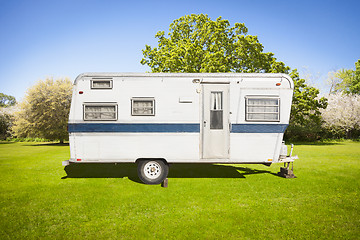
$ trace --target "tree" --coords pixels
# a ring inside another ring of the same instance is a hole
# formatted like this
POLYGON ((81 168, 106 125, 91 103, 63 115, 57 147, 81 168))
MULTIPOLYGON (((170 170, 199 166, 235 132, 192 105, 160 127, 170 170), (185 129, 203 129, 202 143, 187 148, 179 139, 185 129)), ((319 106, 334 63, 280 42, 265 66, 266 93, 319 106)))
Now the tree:
POLYGON ((322 122, 321 115, 321 109, 325 109, 327 106, 327 100, 325 97, 319 98, 319 91, 317 88, 307 85, 305 79, 300 78, 298 71, 295 68, 290 74, 294 82, 294 90, 292 106, 289 126, 286 132, 286 138, 290 139, 299 140, 315 140, 321 137, 318 135, 321 131, 321 126, 322 122))
MULTIPOLYGON (((243 23, 237 23, 231 28, 229 21, 225 20, 220 17, 213 21, 206 15, 202 14, 198 15, 192 14, 180 18, 173 21, 170 25, 169 32, 166 37, 164 31, 159 31, 155 36, 158 40, 158 46, 154 48, 147 45, 143 51, 143 56, 141 64, 150 66, 152 72, 250 72, 273 73, 289 73, 291 69, 282 62, 277 61, 273 53, 263 53, 264 48, 256 36, 248 35, 248 30, 243 23)), ((301 79, 297 71, 293 70, 291 74, 295 84, 294 95, 290 125, 287 136, 302 138, 314 137, 314 130, 316 126, 316 135, 321 125, 320 108, 326 107, 326 98, 318 98, 319 90, 306 84, 304 79, 301 79)))
POLYGON ((355 64, 355 70, 349 69, 341 69, 335 72, 333 76, 330 80, 333 82, 335 82, 334 87, 329 91, 332 92, 342 92, 348 94, 360 94, 360 58, 355 64))
POLYGON ((328 73, 327 83, 330 87, 329 92, 329 94, 333 93, 338 92, 338 85, 343 81, 337 77, 337 71, 331 71, 329 72, 328 73))
POLYGON ((9 115, 5 113, 4 114, 1 108, 0 111, 0 139, 6 139, 8 135, 8 132, 10 128, 11 119, 9 115))
POLYGON ((355 136, 352 134, 360 130, 360 95, 354 94, 333 93, 329 95, 328 100, 328 107, 322 110, 322 115, 324 122, 324 127, 333 134, 333 136, 350 138, 355 136))
POLYGON ((13 118, 13 114, 12 113, 14 108, 12 107, 16 104, 16 100, 15 97, 1 93, 0 94, 0 138, 2 139, 6 139, 9 135, 10 137, 10 129, 12 125, 13 118))
POLYGON ((153 72, 288 72, 289 68, 282 62, 277 61, 273 53, 263 53, 263 46, 258 40, 257 36, 247 35, 248 30, 243 23, 237 23, 231 28, 229 21, 225 20, 220 17, 213 21, 206 15, 202 14, 199 15, 194 14, 184 16, 176 20, 171 23, 167 39, 164 31, 159 31, 155 36, 158 40, 158 47, 153 48, 147 45, 143 51, 144 58, 141 60, 141 64, 149 66, 153 72))
POLYGON ((7 137, 11 136, 11 127, 13 122, 13 118, 14 106, 10 106, 8 107, 0 107, 0 139, 4 139, 4 141, 7 137))
POLYGON ((64 79, 59 79, 55 80, 51 78, 47 78, 46 80, 40 81, 29 89, 28 90, 23 101, 19 105, 20 110, 15 113, 15 120, 13 128, 15 135, 19 137, 40 137, 53 140, 58 139, 61 143, 68 138, 67 127, 68 116, 70 107, 72 90, 72 84, 70 80, 66 78, 64 79))
POLYGON ((5 93, 0 93, 0 107, 4 107, 13 106, 16 104, 16 100, 15 97, 9 95, 3 94, 5 93))

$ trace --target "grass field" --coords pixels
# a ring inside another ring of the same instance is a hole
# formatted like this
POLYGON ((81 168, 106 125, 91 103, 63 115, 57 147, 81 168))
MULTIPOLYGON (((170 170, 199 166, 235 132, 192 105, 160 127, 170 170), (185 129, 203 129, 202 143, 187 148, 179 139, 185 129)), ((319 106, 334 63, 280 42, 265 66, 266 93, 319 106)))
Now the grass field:
POLYGON ((192 164, 171 165, 168 188, 141 184, 137 178, 135 164, 76 165, 64 171, 61 162, 69 158, 69 146, 63 145, 28 143, 0 143, 0 239, 191 239, 360 239, 360 142, 336 142, 324 144, 295 146, 295 152, 300 158, 294 165, 295 179, 286 179, 276 176, 281 164, 274 164, 270 167, 259 165, 204 165, 192 164))

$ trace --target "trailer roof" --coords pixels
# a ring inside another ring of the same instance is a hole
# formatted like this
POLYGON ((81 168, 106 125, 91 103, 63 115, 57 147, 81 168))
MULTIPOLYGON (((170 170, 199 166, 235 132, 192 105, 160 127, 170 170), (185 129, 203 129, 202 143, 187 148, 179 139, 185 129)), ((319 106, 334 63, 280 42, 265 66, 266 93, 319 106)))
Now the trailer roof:
POLYGON ((188 77, 201 78, 234 78, 232 77, 241 78, 284 78, 289 81, 291 88, 293 88, 294 84, 290 76, 286 74, 282 73, 145 73, 123 72, 86 72, 88 73, 83 73, 78 76, 75 80, 74 84, 76 84, 78 80, 84 77, 179 77, 190 78, 188 77))

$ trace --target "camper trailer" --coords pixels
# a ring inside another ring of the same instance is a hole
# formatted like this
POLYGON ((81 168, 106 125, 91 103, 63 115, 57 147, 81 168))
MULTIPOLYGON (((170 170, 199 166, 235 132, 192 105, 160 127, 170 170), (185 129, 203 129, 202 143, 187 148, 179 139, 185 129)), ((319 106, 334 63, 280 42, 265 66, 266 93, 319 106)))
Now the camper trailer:
POLYGON ((289 123, 294 84, 291 78, 285 74, 257 73, 248 74, 240 73, 86 73, 77 76, 74 85, 68 127, 71 158, 62 165, 85 163, 138 163, 138 176, 146 184, 159 184, 167 177, 169 163, 185 163, 257 164, 288 163, 293 162, 296 157, 287 154, 287 148, 283 141, 283 135, 289 123))

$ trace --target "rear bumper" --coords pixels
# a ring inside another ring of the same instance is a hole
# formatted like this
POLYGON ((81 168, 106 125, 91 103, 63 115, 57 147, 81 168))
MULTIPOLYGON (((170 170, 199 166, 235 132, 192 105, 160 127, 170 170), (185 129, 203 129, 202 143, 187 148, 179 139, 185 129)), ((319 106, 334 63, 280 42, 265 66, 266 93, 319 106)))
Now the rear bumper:
POLYGON ((71 161, 67 160, 62 162, 62 166, 67 166, 71 163, 69 162, 71 161))
POLYGON ((299 159, 297 155, 293 155, 295 156, 288 156, 284 158, 280 158, 278 162, 293 162, 297 159, 299 159))

